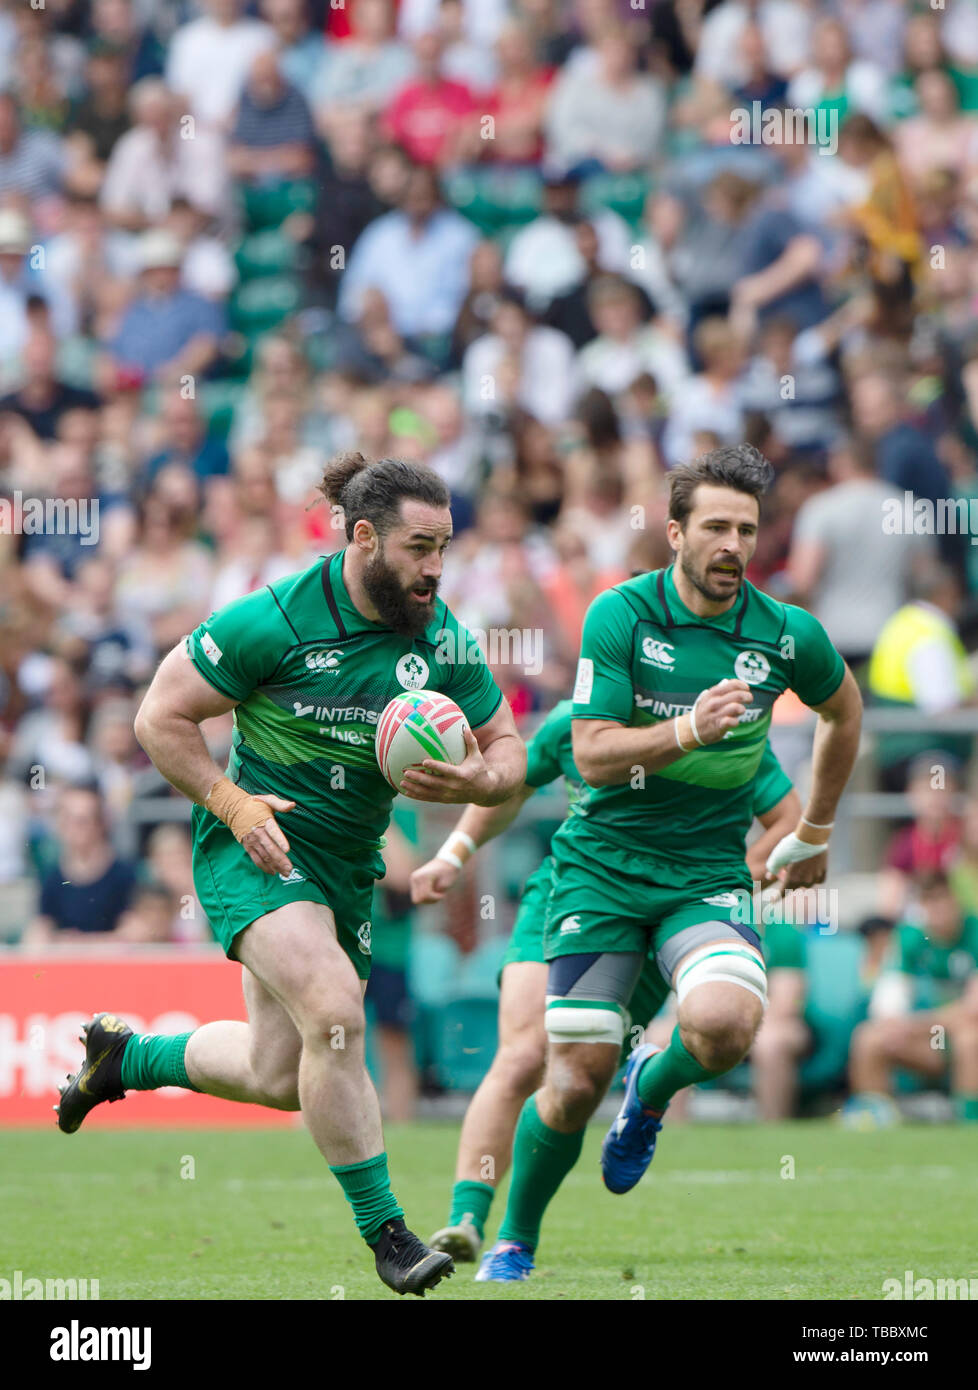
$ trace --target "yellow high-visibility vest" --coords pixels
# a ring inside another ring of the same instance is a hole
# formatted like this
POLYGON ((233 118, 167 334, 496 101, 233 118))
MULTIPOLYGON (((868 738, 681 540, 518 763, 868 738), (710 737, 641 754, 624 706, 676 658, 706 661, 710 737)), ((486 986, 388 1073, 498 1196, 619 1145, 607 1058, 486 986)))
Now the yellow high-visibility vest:
POLYGON ((909 673, 909 659, 915 648, 922 643, 932 644, 938 642, 947 647, 952 656, 961 700, 967 699, 974 691, 974 679, 968 663, 966 650, 952 627, 942 615, 919 603, 910 603, 898 610, 886 623, 880 633, 871 656, 868 676, 869 688, 877 698, 913 704, 914 695, 909 673))

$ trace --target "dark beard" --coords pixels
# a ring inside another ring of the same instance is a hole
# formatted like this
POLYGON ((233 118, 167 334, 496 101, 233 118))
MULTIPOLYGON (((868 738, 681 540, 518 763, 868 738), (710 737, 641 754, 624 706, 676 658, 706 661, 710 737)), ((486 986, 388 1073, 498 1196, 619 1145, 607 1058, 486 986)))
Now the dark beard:
POLYGON ((743 579, 743 574, 739 576, 736 589, 731 593, 718 593, 709 588, 706 576, 700 577, 693 568, 692 562, 683 556, 680 562, 682 572, 693 587, 704 597, 712 602, 723 602, 738 595, 743 579))
MULTIPOLYGON (((434 613, 433 605, 426 609, 418 604, 403 587, 395 572, 380 553, 363 571, 363 583, 366 594, 380 616, 381 621, 400 635, 412 638, 421 635, 433 619, 434 613)), ((432 589, 433 593, 437 592, 437 584, 432 589)))

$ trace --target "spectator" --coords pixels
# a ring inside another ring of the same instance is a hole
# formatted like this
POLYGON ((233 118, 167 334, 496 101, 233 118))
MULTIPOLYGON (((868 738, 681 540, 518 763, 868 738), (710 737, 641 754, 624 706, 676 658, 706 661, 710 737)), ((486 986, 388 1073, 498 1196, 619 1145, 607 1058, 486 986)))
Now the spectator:
POLYGON ((652 191, 645 200, 643 221, 639 236, 629 252, 628 264, 623 273, 642 289, 659 314, 680 326, 685 326, 689 313, 687 302, 676 285, 670 265, 670 256, 677 243, 681 228, 682 212, 679 204, 675 198, 652 191))
POLYGON ((81 941, 94 934, 112 934, 129 903, 136 883, 133 864, 116 856, 109 838, 104 805, 97 789, 84 786, 65 786, 59 796, 55 823, 58 842, 58 862, 42 878, 38 913, 24 933, 22 943, 26 948, 81 941))
POLYGON ((158 656, 162 656, 207 616, 212 573, 211 553, 197 541, 192 539, 193 516, 181 513, 151 492, 139 508, 138 542, 119 566, 115 595, 118 611, 125 621, 139 623, 150 636, 158 656))
POLYGON ((876 285, 889 286, 905 300, 912 294, 912 276, 917 270, 921 251, 917 212, 910 189, 897 161, 890 141, 866 115, 854 115, 843 126, 839 141, 839 155, 863 180, 863 198, 853 200, 840 212, 839 221, 850 230, 853 240, 852 259, 856 271, 866 268, 876 285))
POLYGON ((510 21, 501 32, 496 45, 499 68, 498 77, 485 102, 485 114, 493 118, 493 138, 482 142, 482 152, 487 160, 502 164, 538 163, 543 154, 543 128, 547 103, 554 75, 552 69, 536 62, 531 30, 524 21, 510 21))
MULTIPOLYGON (((577 246, 575 228, 581 217, 579 202, 579 179, 574 173, 560 167, 545 165, 543 169, 543 203, 541 214, 514 236, 505 258, 505 276, 508 283, 525 291, 528 303, 535 312, 542 312, 556 295, 572 289, 587 271, 577 246)), ((629 264, 630 232, 622 217, 605 208, 592 218, 599 240, 599 265, 606 271, 623 273, 629 264)))
MULTIPOLYGON (((948 479, 931 440, 908 420, 905 401, 893 375, 870 371, 852 382, 851 393, 853 413, 857 430, 868 438, 873 447, 875 469, 879 476, 901 494, 906 491, 934 502, 948 494, 948 479)), ((944 555, 949 552, 942 545, 944 555)))
POLYGON ((182 197, 193 206, 212 217, 222 217, 227 211, 230 193, 222 137, 203 126, 194 129, 192 139, 185 138, 189 129, 180 113, 179 102, 159 79, 150 77, 137 84, 130 92, 131 129, 117 141, 110 156, 100 194, 101 206, 110 224, 131 232, 143 231, 167 214, 175 198, 182 197))
POLYGON ((102 377, 108 386, 119 379, 120 373, 132 373, 140 383, 150 377, 161 381, 202 377, 216 360, 224 330, 224 317, 220 307, 179 286, 184 249, 176 237, 165 231, 147 231, 140 242, 140 290, 124 314, 114 335, 106 345, 108 355, 101 368, 102 377))
POLYGON ((310 176, 315 163, 314 131, 311 113, 302 94, 283 79, 277 54, 263 50, 253 61, 241 96, 231 134, 227 157, 229 170, 239 181, 264 186, 310 176))
POLYGON ((215 611, 228 603, 275 582, 296 570, 300 557, 287 552, 283 543, 282 528, 279 515, 254 514, 242 518, 235 532, 232 545, 218 558, 221 562, 216 570, 209 599, 210 605, 215 611))
POLYGON ((890 75, 898 69, 900 58, 901 32, 906 21, 906 12, 901 0, 830 0, 830 7, 845 25, 856 57, 880 66, 885 74, 890 75))
POLYGON ((466 352, 462 367, 465 408, 473 419, 518 405, 545 424, 556 425, 566 419, 570 411, 574 393, 573 367, 574 355, 573 344, 565 335, 551 328, 535 325, 527 312, 522 298, 517 291, 507 290, 500 294, 491 322, 491 332, 475 341, 466 352))
POLYGON ((118 140, 129 130, 131 120, 128 96, 128 65, 124 51, 100 39, 91 46, 86 67, 86 95, 73 101, 67 125, 69 140, 65 145, 72 150, 72 185, 90 194, 97 193, 106 165, 118 140))
POLYGON ((13 781, 31 786, 32 791, 62 782, 84 781, 92 777, 94 770, 93 753, 86 743, 88 711, 84 687, 84 665, 59 656, 44 658, 39 664, 42 669, 39 680, 43 696, 42 705, 26 713, 17 724, 10 750, 7 771, 13 781))
POLYGON ((894 136, 896 156, 905 175, 913 180, 934 169, 948 170, 962 176, 978 165, 978 134, 973 121, 961 112, 958 92, 950 75, 938 68, 920 74, 916 81, 915 87, 920 113, 901 123, 894 136))
MULTIPOLYGON (((490 47, 495 43, 507 17, 507 0, 462 0, 462 28, 469 40, 490 47)), ((412 40, 431 29, 437 22, 438 14, 442 0, 400 0, 398 11, 398 30, 407 39, 412 40)))
POLYGON ((96 782, 103 800, 107 822, 113 843, 120 855, 131 857, 137 852, 136 826, 129 818, 139 772, 146 769, 145 757, 137 742, 133 731, 134 705, 130 697, 106 696, 104 690, 92 717, 89 738, 96 760, 96 782))
POLYGON ((57 437, 59 424, 66 412, 78 409, 96 412, 100 404, 98 397, 91 391, 73 386, 57 378, 56 370, 57 342, 49 327, 40 325, 29 331, 22 351, 23 381, 17 389, 0 399, 0 411, 12 412, 26 421, 38 439, 50 441, 57 437))
POLYGON ((307 226, 300 227, 300 238, 306 242, 310 253, 307 280, 314 295, 333 307, 347 255, 368 224, 390 209, 390 205, 378 192, 371 177, 371 136, 367 118, 357 110, 336 115, 331 124, 327 161, 317 176, 317 199, 315 211, 307 226))
POLYGON ((878 902, 880 914, 892 922, 902 918, 912 898, 914 884, 924 875, 949 871, 957 856, 961 835, 961 823, 955 806, 960 789, 958 776, 945 751, 935 749, 918 757, 911 766, 907 781, 907 797, 914 820, 893 835, 886 849, 879 885, 878 902))
POLYGON ((915 114, 918 109, 916 82, 921 75, 935 69, 942 70, 949 74, 956 87, 962 110, 973 111, 978 107, 978 80, 972 67, 956 67, 946 51, 942 37, 940 16, 933 10, 927 10, 909 15, 903 33, 903 67, 891 82, 891 112, 897 118, 915 114))
POLYGON ((695 59, 695 72, 731 89, 745 80, 747 73, 744 55, 739 42, 743 30, 753 21, 759 25, 764 37, 773 71, 788 78, 802 67, 811 49, 811 11, 797 0, 761 0, 757 5, 738 0, 728 0, 723 4, 716 6, 702 19, 695 59))
MULTIPOLYGON (((867 682, 875 703, 932 716, 975 703, 975 679, 953 621, 960 602, 960 586, 953 571, 938 565, 915 579, 912 601, 900 608, 884 625, 873 648, 867 682)), ((920 732, 881 734, 877 743, 877 757, 885 787, 902 790, 909 764, 915 756, 932 748, 942 749, 963 763, 971 755, 973 740, 970 735, 936 734, 922 727, 920 732)))
POLYGON ((148 76, 162 74, 165 56, 164 46, 157 31, 163 27, 157 23, 147 22, 142 10, 130 0, 93 0, 88 17, 92 35, 91 42, 92 48, 106 48, 123 56, 126 64, 126 82, 133 85, 148 76))
POLYGON ((416 63, 409 45, 395 36, 393 0, 359 0, 349 15, 353 33, 345 42, 330 44, 316 82, 313 99, 320 121, 327 133, 331 130, 333 115, 355 109, 365 116, 376 115, 415 73, 416 63))
POLYGON ((785 104, 788 92, 788 83, 783 76, 773 71, 770 66, 767 43, 762 26, 749 21, 740 32, 739 45, 745 77, 733 90, 732 94, 740 104, 753 110, 752 102, 759 102, 762 113, 770 108, 779 108, 785 104))
POLYGON ((876 476, 872 448, 860 439, 840 439, 829 454, 828 474, 830 486, 803 503, 796 516, 788 567, 791 588, 797 602, 810 609, 824 627, 852 669, 864 666, 885 623, 906 601, 914 571, 925 562, 930 548, 924 537, 886 534, 882 524, 887 502, 893 498, 893 487, 876 476))
POLYGON ((29 316, 29 301, 35 290, 28 259, 31 248, 31 229, 26 219, 14 209, 0 209, 0 364, 5 364, 8 374, 24 348, 30 331, 29 316))
POLYGON ((583 387, 593 387, 612 395, 624 393, 641 374, 650 372, 667 400, 673 397, 688 374, 688 365, 684 350, 678 341, 655 320, 649 325, 642 325, 642 291, 621 276, 603 275, 592 280, 587 297, 588 310, 599 334, 578 354, 578 374, 583 387))
POLYGON ((386 135, 397 142, 416 164, 442 167, 455 162, 459 142, 466 119, 474 109, 474 99, 468 87, 443 75, 441 68, 443 41, 438 32, 428 32, 418 37, 414 44, 417 72, 394 96, 382 114, 382 127, 386 135))
POLYGON ((669 271, 686 305, 691 324, 708 315, 728 312, 734 287, 742 270, 744 230, 759 191, 755 184, 732 171, 722 171, 710 180, 697 196, 663 196, 657 203, 658 220, 667 227, 670 244, 667 256, 669 271))
POLYGON ((196 398, 188 395, 178 388, 168 392, 164 400, 159 422, 156 451, 147 460, 143 477, 143 486, 151 486, 162 468, 177 466, 188 469, 200 483, 227 474, 230 466, 228 450, 223 442, 207 433, 196 398))
POLYGON ((474 39, 467 33, 462 0, 439 0, 437 20, 431 27, 437 30, 443 45, 441 67, 443 76, 464 86, 474 95, 484 96, 494 84, 498 73, 497 57, 492 46, 474 39))
POLYGON ((479 475, 477 444, 473 429, 467 420, 458 394, 447 385, 435 383, 426 391, 421 406, 423 418, 433 431, 433 439, 426 460, 428 466, 442 478, 452 493, 453 518, 456 534, 465 529, 472 519, 472 503, 481 480, 479 475))
POLYGON ((349 321, 360 313, 362 294, 369 288, 380 289, 389 305, 394 328, 408 340, 450 334, 466 291, 469 260, 478 237, 473 225, 454 211, 443 207, 436 175, 429 169, 416 165, 408 180, 399 209, 372 221, 355 244, 340 288, 339 311, 349 321))
POLYGON ((179 27, 171 40, 166 67, 166 85, 187 104, 185 109, 203 125, 227 129, 253 61, 259 53, 274 47, 275 33, 266 23, 243 16, 244 0, 203 0, 201 16, 179 27))
POLYGON ((696 357, 702 364, 702 371, 678 381, 671 389, 652 366, 651 372, 663 386, 669 403, 669 416, 662 440, 665 461, 670 467, 696 456, 699 451, 694 444, 694 436, 706 431, 715 436, 718 445, 738 443, 743 431, 740 382, 745 356, 743 340, 737 331, 723 318, 711 317, 701 321, 693 333, 693 344, 696 357))
POLYGON ((86 654, 89 687, 101 695, 109 691, 128 695, 141 683, 151 679, 154 653, 149 636, 139 623, 118 613, 115 597, 116 574, 112 561, 97 555, 81 562, 68 597, 68 605, 60 615, 55 631, 69 644, 82 644, 86 654))
POLYGON ((812 64, 797 73, 788 86, 787 101, 791 107, 831 112, 839 125, 853 112, 861 111, 878 121, 887 119, 888 109, 885 75, 877 63, 853 58, 845 25, 837 19, 825 16, 816 23, 812 37, 812 64))
MULTIPOLYGON (((577 284, 552 300, 545 314, 546 323, 567 335, 578 350, 598 337, 598 330, 591 316, 589 298, 591 286, 603 273, 599 265, 600 245, 597 232, 593 222, 583 218, 575 227, 577 247, 585 267, 583 276, 577 284)), ((641 285, 633 282, 641 307, 642 320, 646 321, 653 316, 653 306, 641 285)))
POLYGON ((392 324, 389 305, 380 290, 372 288, 364 291, 360 316, 354 328, 344 325, 337 337, 335 363, 337 370, 349 373, 365 383, 378 384, 385 381, 398 382, 422 382, 435 375, 435 367, 427 358, 409 349, 392 324))
POLYGON ((601 32, 597 50, 599 61, 596 72, 568 69, 558 78, 553 87, 546 118, 547 151, 550 159, 568 168, 578 166, 624 172, 647 167, 659 153, 665 125, 666 98, 657 79, 637 71, 635 50, 624 29, 614 23, 601 32))
POLYGON ((469 270, 469 288, 458 314, 452 338, 452 363, 459 366, 466 350, 474 341, 488 331, 504 284, 502 252, 497 242, 487 238, 477 244, 472 253, 469 270))
POLYGON ((957 1120, 978 1123, 978 919, 963 916, 944 873, 929 874, 918 886, 919 919, 902 923, 895 932, 889 959, 876 983, 870 1003, 870 1018, 853 1033, 850 1055, 851 1098, 846 1107, 846 1115, 874 1114, 891 1123, 899 1116, 892 1099, 894 1068, 900 1068, 938 1084, 948 1073, 957 1120), (934 1047, 934 1037, 947 1035, 948 1047, 934 1047))
POLYGON ((55 613, 70 603, 73 583, 82 564, 93 557, 111 534, 114 515, 117 522, 128 518, 130 510, 126 495, 99 488, 95 477, 92 455, 80 443, 60 442, 48 448, 45 493, 74 524, 24 535, 25 584, 33 600, 55 613))
POLYGON ((13 195, 33 206, 41 200, 50 198, 60 191, 65 161, 61 145, 52 131, 23 129, 16 99, 8 92, 0 92, 0 198, 6 201, 13 195))
POLYGON ((316 102, 316 88, 327 51, 323 35, 313 31, 310 15, 311 7, 306 0, 261 0, 261 15, 274 31, 278 46, 279 66, 285 81, 300 92, 311 108, 316 102))

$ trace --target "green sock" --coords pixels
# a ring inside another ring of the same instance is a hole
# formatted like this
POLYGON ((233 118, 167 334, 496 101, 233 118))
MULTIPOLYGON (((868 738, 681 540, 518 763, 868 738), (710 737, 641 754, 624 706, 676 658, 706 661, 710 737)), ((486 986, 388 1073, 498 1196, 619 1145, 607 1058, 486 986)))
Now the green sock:
POLYGON ((336 1176, 353 1211, 358 1230, 369 1245, 386 1221, 403 1217, 403 1211, 391 1191, 386 1151, 373 1157, 354 1164, 330 1166, 330 1171, 336 1176))
POLYGON ((957 1094, 953 1098, 956 1116, 959 1122, 968 1123, 978 1123, 978 1095, 970 1094, 957 1094))
POLYGON ((538 1242, 543 1214, 564 1178, 580 1157, 585 1130, 567 1134, 551 1129, 539 1117, 535 1095, 531 1095, 522 1108, 514 1135, 512 1176, 506 1212, 498 1234, 498 1239, 519 1241, 534 1250, 538 1242))
POLYGON ((691 1084, 710 1079, 724 1073, 710 1071, 701 1065, 687 1050, 681 1040, 679 1027, 677 1023, 667 1048, 647 1059, 640 1069, 637 1084, 637 1093, 644 1106, 652 1110, 662 1111, 676 1092, 691 1084))
POLYGON ((454 1184, 448 1226, 458 1226, 466 1219, 474 1226, 480 1237, 484 1239, 484 1227, 496 1190, 489 1184, 468 1180, 460 1180, 454 1184))
POLYGON ((179 1086, 194 1091, 198 1089, 189 1080, 185 1065, 185 1050, 193 1031, 177 1035, 134 1034, 128 1041, 122 1057, 122 1085, 125 1090, 150 1090, 169 1085, 179 1086))

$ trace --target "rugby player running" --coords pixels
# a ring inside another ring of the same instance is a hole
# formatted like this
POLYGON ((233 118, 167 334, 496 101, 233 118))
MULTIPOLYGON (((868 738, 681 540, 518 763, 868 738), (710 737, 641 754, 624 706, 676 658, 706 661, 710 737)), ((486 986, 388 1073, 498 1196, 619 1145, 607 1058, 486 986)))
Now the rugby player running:
POLYGON ((427 1248, 407 1227, 391 1189, 376 1093, 365 1068, 363 992, 370 970, 372 885, 385 872, 380 852, 395 793, 379 772, 373 747, 377 721, 388 702, 405 689, 438 689, 460 705, 473 732, 466 731, 467 758, 457 767, 425 760, 424 771, 407 771, 400 789, 416 799, 488 806, 506 800, 525 778, 526 756, 510 710, 476 647, 436 593, 452 528, 448 489, 431 470, 395 459, 369 463, 354 453, 329 464, 320 487, 345 525, 346 548, 218 610, 164 658, 136 715, 135 734, 163 777, 192 800, 194 882, 197 895, 229 958, 241 962, 248 1022, 213 1022, 176 1037, 136 1035, 114 1015, 98 1014, 86 1028, 86 1063, 62 1092, 57 1122, 74 1133, 95 1104, 122 1098, 127 1090, 176 1085, 232 1100, 302 1112, 307 1127, 348 1199, 381 1279, 399 1293, 423 1294, 454 1270, 450 1255, 427 1248), (198 726, 233 709, 234 734, 226 773, 213 761, 198 726), (446 651, 464 654, 459 662, 444 659, 446 651))
POLYGON ((862 704, 855 681, 814 616, 759 592, 744 576, 757 542, 761 499, 774 473, 752 445, 720 448, 671 471, 668 537, 675 564, 614 586, 593 600, 585 619, 573 708, 573 759, 588 788, 552 841, 553 865, 544 942, 549 968, 545 1021, 549 1045, 543 1086, 524 1103, 516 1129, 508 1204, 496 1245, 484 1257, 476 1279, 503 1282, 529 1277, 545 1210, 580 1155, 586 1126, 617 1071, 627 1007, 651 949, 677 994, 678 1022, 666 1049, 638 1046, 627 1063, 625 1098, 601 1150, 604 1183, 615 1194, 629 1191, 649 1166, 666 1107, 677 1090, 727 1073, 747 1054, 762 1017, 766 994, 765 968, 750 909, 752 885, 744 854, 758 773, 777 696, 790 688, 817 713, 811 788, 803 815, 771 853, 766 867, 790 889, 822 882, 837 804, 856 758, 862 704))

